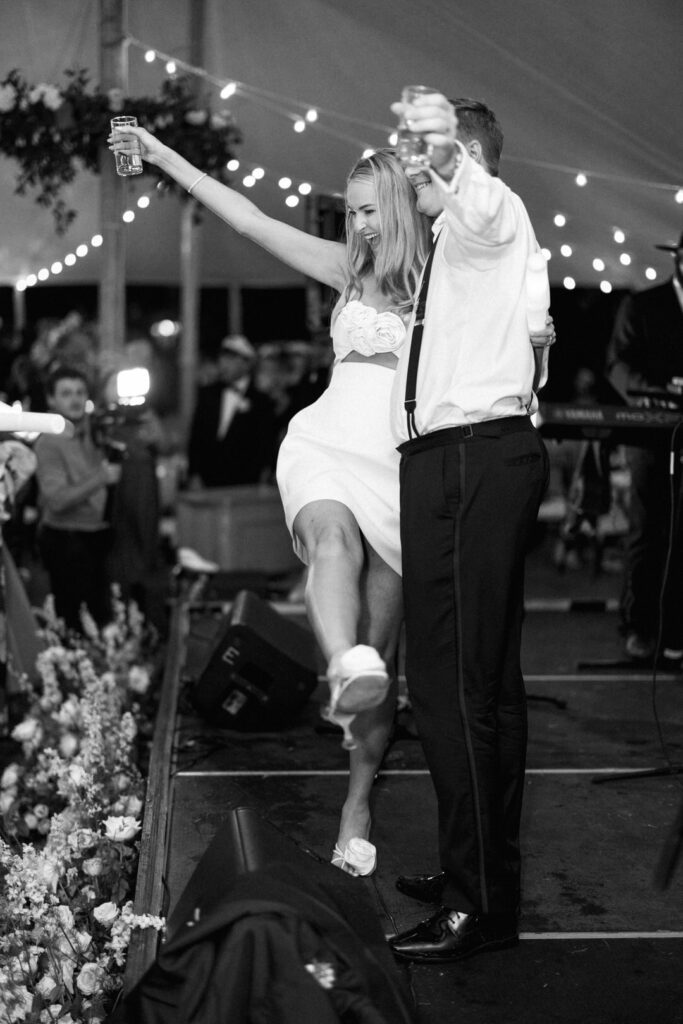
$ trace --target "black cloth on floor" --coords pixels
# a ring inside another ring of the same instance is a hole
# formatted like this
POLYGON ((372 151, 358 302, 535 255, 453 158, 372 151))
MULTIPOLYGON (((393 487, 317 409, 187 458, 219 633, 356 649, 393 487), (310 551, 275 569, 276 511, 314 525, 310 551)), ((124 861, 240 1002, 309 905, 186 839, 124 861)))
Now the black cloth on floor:
POLYGON ((192 917, 161 948, 157 960, 108 1021, 112 1024, 237 1024, 302 1024, 306 1021, 328 1024, 415 1024, 407 994, 376 917, 362 892, 362 882, 312 858, 306 863, 277 863, 238 876, 228 894, 202 893, 192 917))

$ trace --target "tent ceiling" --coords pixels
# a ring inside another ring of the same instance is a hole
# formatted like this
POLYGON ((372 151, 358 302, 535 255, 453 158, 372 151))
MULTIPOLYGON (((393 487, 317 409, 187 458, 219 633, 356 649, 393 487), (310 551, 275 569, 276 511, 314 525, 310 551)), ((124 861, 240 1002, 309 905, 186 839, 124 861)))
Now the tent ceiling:
MULTIPOLYGON (((303 206, 289 211, 276 181, 282 174, 329 193, 342 189, 345 173, 365 146, 384 145, 394 120, 388 107, 408 80, 430 84, 448 93, 481 97, 495 109, 506 133, 502 176, 527 204, 540 244, 552 250, 551 281, 558 284, 567 273, 581 285, 595 285, 604 277, 615 287, 643 287, 648 265, 668 274, 671 262, 653 244, 678 237, 683 227, 683 207, 674 201, 675 188, 683 186, 683 135, 680 130, 679 50, 683 31, 683 4, 678 0, 498 0, 372 0, 206 0, 204 70, 223 81, 235 79, 250 87, 224 104, 212 86, 217 108, 229 104, 245 136, 239 154, 246 170, 258 164, 266 169, 265 179, 247 193, 267 212, 303 225, 303 206), (286 112, 299 115, 309 104, 321 111, 317 124, 297 135, 286 112), (626 232, 626 242, 619 247, 612 238, 615 226, 626 232), (575 171, 585 171, 589 183, 581 189, 574 182, 575 171), (606 270, 598 274, 591 265, 595 257, 604 259, 606 270), (558 211, 568 218, 564 229, 552 223, 558 211), (573 247, 571 258, 559 255, 562 242, 573 247), (629 267, 618 262, 622 250, 632 255, 629 267)), ((24 0, 4 10, 0 49, 0 75, 17 66, 33 81, 59 82, 64 68, 82 65, 98 81, 98 5, 89 0, 24 0)), ((0 159, 0 281, 8 283, 57 259, 99 230, 98 179, 81 173, 70 192, 80 215, 66 237, 56 237, 51 218, 28 197, 13 197, 14 163, 0 159)), ((284 285, 302 282, 300 277, 208 215, 202 238, 201 281, 206 284, 284 285)), ((127 277, 133 283, 178 281, 179 202, 169 197, 154 202, 127 228, 127 277)), ((148 0, 128 7, 129 36, 187 61, 191 0, 148 0)), ((164 71, 162 61, 146 64, 140 48, 129 47, 130 95, 155 94, 164 71)), ((53 282, 97 281, 99 269, 96 249, 53 282)), ((132 183, 132 197, 150 186, 147 178, 132 183)))

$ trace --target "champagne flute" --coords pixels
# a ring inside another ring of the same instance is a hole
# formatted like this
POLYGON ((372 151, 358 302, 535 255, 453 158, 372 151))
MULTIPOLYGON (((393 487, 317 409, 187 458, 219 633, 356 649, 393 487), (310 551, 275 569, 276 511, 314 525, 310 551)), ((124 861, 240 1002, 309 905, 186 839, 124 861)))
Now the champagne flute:
MULTIPOLYGON (((430 167, 430 149, 422 134, 413 132, 409 128, 405 119, 405 115, 401 115, 398 127, 398 137, 396 149, 396 154, 403 167, 430 167)), ((401 102, 405 105, 410 105, 418 96, 435 94, 439 91, 430 87, 419 85, 406 86, 402 91, 401 102)))

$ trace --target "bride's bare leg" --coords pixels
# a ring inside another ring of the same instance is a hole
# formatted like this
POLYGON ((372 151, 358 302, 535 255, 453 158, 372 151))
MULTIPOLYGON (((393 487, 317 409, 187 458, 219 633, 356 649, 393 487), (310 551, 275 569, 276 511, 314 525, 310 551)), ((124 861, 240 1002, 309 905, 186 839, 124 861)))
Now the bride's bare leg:
POLYGON ((359 632, 359 640, 376 648, 383 658, 391 675, 391 687, 386 700, 379 707, 357 714, 352 729, 357 746, 350 753, 348 790, 341 814, 337 846, 343 850, 350 839, 356 837, 368 839, 371 825, 370 796, 375 778, 383 757, 393 723, 398 686, 395 661, 402 616, 401 580, 399 576, 371 550, 362 588, 362 614, 359 632))
POLYGON ((309 562, 305 594, 305 600, 309 621, 326 661, 356 645, 361 611, 360 581, 364 558, 364 553, 358 526, 350 510, 340 502, 325 500, 308 503, 295 517, 294 530, 305 546, 309 562))

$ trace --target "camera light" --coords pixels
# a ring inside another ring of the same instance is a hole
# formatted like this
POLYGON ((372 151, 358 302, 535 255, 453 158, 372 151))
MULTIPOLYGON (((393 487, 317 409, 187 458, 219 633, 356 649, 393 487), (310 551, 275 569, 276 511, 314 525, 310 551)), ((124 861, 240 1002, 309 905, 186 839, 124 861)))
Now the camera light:
POLYGON ((116 379, 117 399, 123 404, 142 404, 149 391, 150 385, 149 371, 145 368, 137 367, 117 372, 116 379))

